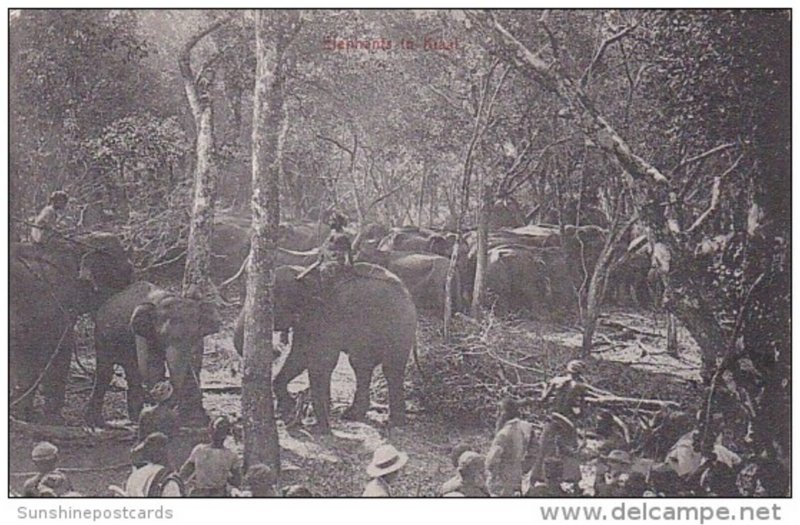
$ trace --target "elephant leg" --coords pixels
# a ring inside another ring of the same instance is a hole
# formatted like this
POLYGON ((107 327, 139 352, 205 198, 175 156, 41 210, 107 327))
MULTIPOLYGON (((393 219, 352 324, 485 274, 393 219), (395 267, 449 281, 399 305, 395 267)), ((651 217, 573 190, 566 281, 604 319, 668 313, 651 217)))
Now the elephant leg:
POLYGON ((278 412, 283 418, 287 418, 292 412, 294 407, 292 405, 288 390, 288 384, 306 370, 307 365, 305 357, 305 351, 300 346, 299 342, 294 342, 281 368, 273 380, 273 388, 275 396, 277 402, 278 412))
POLYGON ((122 364, 125 371, 126 380, 128 387, 126 399, 129 419, 133 422, 137 422, 143 406, 146 395, 143 384, 143 378, 139 369, 138 364, 134 359, 122 364))
POLYGON ((345 412, 342 417, 349 420, 360 421, 364 419, 369 408, 370 400, 370 389, 372 376, 374 367, 367 364, 355 362, 351 359, 351 364, 355 373, 356 379, 356 388, 353 403, 345 412))
POLYGON ((391 426, 403 426, 406 422, 406 413, 404 387, 405 359, 402 363, 384 362, 383 367, 383 372, 387 382, 390 414, 389 415, 389 422, 391 426))
POLYGON ((316 416, 319 433, 330 434, 330 396, 331 376, 333 368, 319 366, 309 370, 309 378, 313 408, 316 416))
MULTIPOLYGON (((91 425, 99 427, 104 425, 104 421, 102 412, 105 395, 108 389, 113 373, 113 362, 98 357, 95 368, 94 381, 92 392, 89 401, 85 410, 85 420, 91 425)), ((102 350, 96 346, 98 356, 102 355, 102 350)))
POLYGON ((50 368, 47 373, 42 382, 42 393, 44 400, 43 413, 47 421, 52 423, 61 418, 61 411, 65 405, 66 389, 70 374, 70 365, 74 340, 72 336, 72 327, 68 327, 68 334, 63 340, 59 349, 51 364, 50 368))
POLYGON ((200 384, 199 370, 190 369, 188 372, 189 377, 187 377, 182 389, 180 389, 179 398, 179 412, 184 424, 201 427, 207 425, 209 420, 202 403, 202 392, 200 384))

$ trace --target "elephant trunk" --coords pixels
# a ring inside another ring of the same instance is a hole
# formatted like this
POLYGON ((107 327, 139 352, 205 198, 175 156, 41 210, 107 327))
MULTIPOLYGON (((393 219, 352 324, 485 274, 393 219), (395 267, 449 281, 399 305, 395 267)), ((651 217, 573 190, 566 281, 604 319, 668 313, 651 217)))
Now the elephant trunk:
POLYGON ((172 345, 166 349, 166 359, 170 374, 170 381, 173 387, 175 396, 181 415, 184 420, 198 421, 204 423, 207 418, 202 405, 202 392, 200 386, 200 372, 202 364, 203 344, 201 340, 191 348, 180 348, 172 345))

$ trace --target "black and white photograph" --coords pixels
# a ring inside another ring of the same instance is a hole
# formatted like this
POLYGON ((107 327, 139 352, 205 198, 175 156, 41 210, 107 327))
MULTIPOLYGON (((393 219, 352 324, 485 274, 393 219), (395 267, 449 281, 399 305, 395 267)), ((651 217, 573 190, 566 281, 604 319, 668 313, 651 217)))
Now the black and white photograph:
POLYGON ((792 9, 724 8, 353 8, 25 8, 7 9, 7 140, 6 247, 7 473, 8 498, 639 498, 792 498, 791 238, 792 234, 792 9))

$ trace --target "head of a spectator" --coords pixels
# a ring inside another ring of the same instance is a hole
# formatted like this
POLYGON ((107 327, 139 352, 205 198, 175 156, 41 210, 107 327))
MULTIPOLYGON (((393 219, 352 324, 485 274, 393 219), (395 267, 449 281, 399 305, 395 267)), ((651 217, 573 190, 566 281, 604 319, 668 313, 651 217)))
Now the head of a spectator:
POLYGON ((61 190, 52 192, 49 198, 48 202, 56 211, 62 211, 66 208, 69 198, 67 193, 61 190))
POLYGON ((471 450, 471 448, 468 444, 464 443, 459 443, 453 447, 450 453, 450 457, 453 467, 458 468, 459 460, 462 454, 466 452, 471 450))
POLYGON ((58 459, 59 449, 50 442, 44 441, 35 445, 31 454, 32 460, 38 472, 43 473, 49 472, 55 469, 58 459))
POLYGON ((292 498, 308 498, 315 497, 311 490, 306 487, 302 485, 292 485, 282 489, 283 497, 292 498))
POLYGON ((157 383, 150 389, 149 393, 152 401, 158 404, 163 404, 168 402, 172 397, 174 389, 170 381, 166 380, 157 383))
POLYGON ((566 367, 567 372, 573 379, 578 380, 582 380, 585 373, 586 365, 582 360, 573 360, 569 361, 566 367))
POLYGON ((372 478, 382 478, 386 483, 390 483, 395 480, 409 459, 407 454, 397 450, 392 444, 385 444, 376 448, 372 460, 366 469, 368 475, 372 478))
POLYGON ((275 492, 276 477, 273 470, 267 465, 260 462, 249 467, 245 475, 245 484, 249 487, 253 497, 275 497, 275 492))
POLYGON ((211 421, 209 425, 209 435, 213 447, 222 448, 226 439, 230 435, 231 429, 231 424, 229 419, 225 416, 218 416, 211 421))
POLYGON ((510 420, 520 417, 520 413, 519 404, 514 400, 510 398, 505 398, 499 403, 498 408, 495 430, 498 431, 510 420))
POLYGON ((485 487, 485 457, 473 451, 466 451, 460 456, 457 467, 460 476, 465 483, 474 486, 481 487, 485 487))
POLYGON ((601 458, 601 462, 608 467, 610 474, 620 474, 626 472, 628 472, 632 463, 630 455, 628 452, 621 450, 612 450, 608 455, 601 458))

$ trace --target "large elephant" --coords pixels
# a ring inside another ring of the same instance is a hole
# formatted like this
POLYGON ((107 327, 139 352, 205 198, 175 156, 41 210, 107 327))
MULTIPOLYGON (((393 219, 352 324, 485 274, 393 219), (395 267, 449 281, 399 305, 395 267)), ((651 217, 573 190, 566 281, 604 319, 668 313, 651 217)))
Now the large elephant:
MULTIPOLYGON (((433 312, 441 316, 444 312, 446 295, 445 291, 449 262, 447 258, 434 254, 399 251, 387 251, 379 250, 375 247, 373 242, 363 242, 356 257, 358 261, 367 262, 381 266, 398 276, 410 292, 418 310, 424 310, 433 312)), ((452 287, 452 305, 457 312, 461 309, 461 285, 459 272, 455 271, 453 278, 452 287)))
POLYGON ((205 419, 199 382, 202 363, 204 337, 217 332, 220 327, 219 314, 215 305, 195 297, 181 297, 142 280, 133 284, 107 301, 97 312, 95 334, 96 367, 93 391, 86 409, 86 418, 89 423, 98 426, 103 424, 102 410, 104 398, 113 374, 113 365, 118 364, 125 369, 128 391, 127 397, 129 417, 133 420, 137 419, 145 397, 144 388, 164 379, 166 365, 182 417, 186 420, 205 419))
POLYGON ((567 315, 575 311, 575 294, 564 255, 559 248, 529 248, 522 246, 512 245, 495 247, 489 250, 486 277, 487 300, 496 301, 496 306, 501 313, 517 313, 521 311, 527 311, 537 317, 547 317, 567 315))
POLYGON ((73 327, 78 316, 84 313, 93 312, 109 297, 129 284, 132 278, 133 268, 118 238, 108 233, 93 233, 69 239, 55 239, 44 245, 12 244, 10 248, 10 303, 9 340, 12 407, 18 412, 18 416, 26 419, 32 416, 34 394, 39 386, 44 399, 43 413, 47 421, 57 420, 63 407, 73 345, 73 327))
MULTIPOLYGON (((304 371, 308 370, 313 405, 320 431, 329 432, 330 393, 331 377, 341 352, 347 353, 356 377, 356 390, 353 402, 344 416, 351 419, 364 419, 369 406, 371 377, 376 366, 381 365, 388 387, 391 425, 402 425, 405 421, 404 380, 407 361, 416 340, 416 310, 410 294, 399 278, 383 268, 367 263, 356 263, 346 275, 341 275, 333 281, 321 282, 318 271, 298 280, 302 267, 282 266, 275 270, 275 305, 274 330, 294 330, 291 351, 273 381, 273 386, 280 411, 285 414, 291 408, 287 384, 304 371)), ((243 310, 237 319, 234 335, 235 348, 241 353, 243 348, 243 310)))

